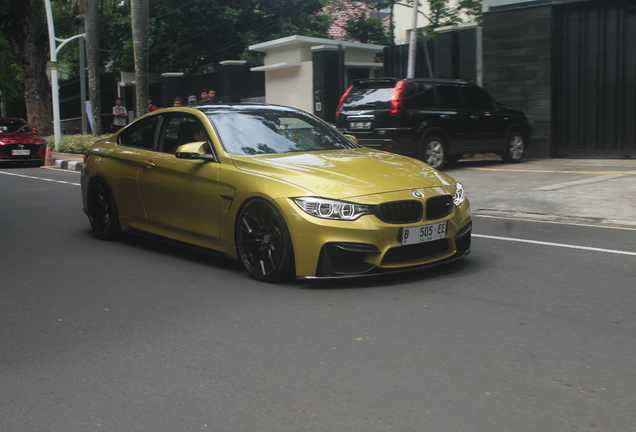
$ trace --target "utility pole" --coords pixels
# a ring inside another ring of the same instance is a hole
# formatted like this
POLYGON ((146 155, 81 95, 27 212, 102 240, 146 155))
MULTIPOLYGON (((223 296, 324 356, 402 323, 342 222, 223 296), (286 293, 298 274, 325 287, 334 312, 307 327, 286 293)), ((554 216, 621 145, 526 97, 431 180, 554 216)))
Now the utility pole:
POLYGON ((419 10, 419 0, 414 0, 413 5, 412 26, 410 34, 409 51, 407 73, 407 78, 415 78, 416 49, 417 37, 417 17, 419 10))
POLYGON ((57 64, 57 54, 65 44, 75 39, 84 37, 84 34, 79 34, 68 39, 59 39, 55 37, 55 33, 52 10, 50 0, 44 0, 46 11, 49 36, 51 64, 52 98, 53 105, 54 129, 55 150, 58 151, 61 138, 61 123, 60 118, 59 95, 58 73, 57 64), (57 42, 62 42, 58 47, 57 42))

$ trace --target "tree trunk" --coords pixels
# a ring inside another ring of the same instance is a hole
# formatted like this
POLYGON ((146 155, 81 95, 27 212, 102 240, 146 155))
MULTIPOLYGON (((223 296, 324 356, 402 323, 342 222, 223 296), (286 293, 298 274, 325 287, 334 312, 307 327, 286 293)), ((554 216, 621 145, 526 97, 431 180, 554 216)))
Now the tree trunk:
POLYGON ((148 112, 148 105, 147 101, 149 96, 148 85, 148 59, 149 19, 149 0, 131 0, 131 15, 132 33, 134 53, 136 92, 136 105, 135 116, 139 117, 148 112))
POLYGON ((47 28, 43 20, 43 0, 11 0, 3 3, 9 7, 0 13, 0 23, 5 37, 10 43, 19 64, 24 85, 27 114, 27 121, 43 135, 53 135, 51 88, 47 75, 48 45, 47 28))
POLYGON ((99 9, 99 0, 82 0, 80 6, 84 13, 85 19, 85 34, 87 57, 88 83, 89 89, 89 99, 91 103, 92 121, 92 135, 97 136, 102 133, 101 110, 100 85, 99 76, 100 62, 99 39, 98 14, 99 9))

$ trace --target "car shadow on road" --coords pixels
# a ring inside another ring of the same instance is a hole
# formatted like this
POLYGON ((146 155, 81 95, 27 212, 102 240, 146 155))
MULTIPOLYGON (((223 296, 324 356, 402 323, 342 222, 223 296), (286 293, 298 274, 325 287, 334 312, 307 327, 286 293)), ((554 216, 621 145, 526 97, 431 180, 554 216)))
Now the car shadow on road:
POLYGON ((302 285, 297 286, 302 289, 317 290, 365 289, 392 286, 396 286, 410 284, 414 282, 424 282, 439 279, 453 278, 468 270, 472 265, 468 258, 458 261, 424 269, 388 274, 381 274, 351 278, 337 279, 329 279, 309 281, 304 281, 302 285))
POLYGON ((440 284, 451 284, 466 283, 466 279, 470 279, 481 273, 490 271, 500 263, 502 257, 486 250, 473 250, 469 256, 460 260, 428 268, 398 273, 374 275, 354 278, 313 280, 296 282, 296 286, 300 289, 315 290, 328 290, 361 289, 391 287, 419 283, 431 283, 431 289, 439 289, 440 284))
POLYGON ((173 258, 198 263, 216 269, 230 270, 235 273, 240 273, 245 271, 239 262, 219 253, 216 253, 212 250, 202 248, 149 235, 141 234, 121 233, 119 241, 131 247, 143 250, 148 253, 156 253, 173 258))

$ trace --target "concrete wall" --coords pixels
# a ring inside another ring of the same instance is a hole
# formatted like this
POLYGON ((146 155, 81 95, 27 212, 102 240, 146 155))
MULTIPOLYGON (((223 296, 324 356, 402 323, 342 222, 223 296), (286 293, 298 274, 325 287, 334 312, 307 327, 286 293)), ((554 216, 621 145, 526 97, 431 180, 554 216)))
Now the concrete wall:
POLYGON ((484 88, 496 99, 511 108, 525 111, 533 127, 532 143, 527 153, 527 157, 551 157, 551 90, 552 70, 551 63, 552 41, 552 10, 549 6, 507 10, 484 13, 483 18, 483 78, 484 88))
POLYGON ((265 83, 266 101, 268 103, 295 107, 309 112, 313 112, 313 73, 311 61, 305 61, 299 66, 294 66, 266 71, 265 83))

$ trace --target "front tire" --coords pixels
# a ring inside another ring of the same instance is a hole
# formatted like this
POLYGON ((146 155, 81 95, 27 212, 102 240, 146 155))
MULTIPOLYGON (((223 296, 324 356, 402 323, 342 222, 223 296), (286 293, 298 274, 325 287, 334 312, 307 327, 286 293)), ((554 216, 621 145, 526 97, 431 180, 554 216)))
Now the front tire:
POLYGON ((96 237, 102 240, 114 240, 118 237, 120 230, 120 226, 117 208, 112 192, 106 182, 100 178, 96 178, 90 183, 87 198, 87 212, 92 230, 96 237))
POLYGON ((295 268, 292 243, 287 226, 280 212, 270 203, 263 199, 254 199, 246 204, 240 211, 236 223, 236 241, 238 256, 247 270, 255 279, 266 282, 277 282, 292 278, 295 274, 295 268))
POLYGON ((523 135, 520 132, 514 131, 510 133, 510 134, 506 142, 506 146, 502 155, 502 159, 507 163, 517 163, 521 162, 525 152, 525 140, 523 135))
POLYGON ((422 160, 434 168, 440 170, 444 168, 447 155, 446 148, 443 139, 437 136, 430 136, 424 141, 423 148, 423 156, 422 160))

